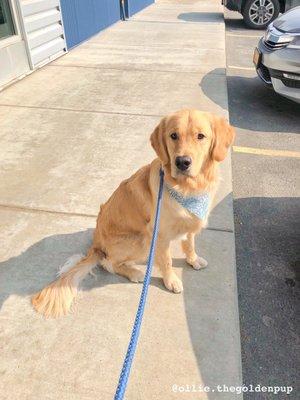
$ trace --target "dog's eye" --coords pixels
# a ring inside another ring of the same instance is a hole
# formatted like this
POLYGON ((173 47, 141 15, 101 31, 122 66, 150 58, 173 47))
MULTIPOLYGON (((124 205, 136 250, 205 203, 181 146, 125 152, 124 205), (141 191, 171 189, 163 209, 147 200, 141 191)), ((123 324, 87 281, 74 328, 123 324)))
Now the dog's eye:
POLYGON ((172 140, 177 140, 178 138, 178 134, 175 132, 170 135, 170 136, 172 140))
POLYGON ((205 138, 205 135, 201 133, 198 133, 197 137, 200 141, 201 140, 205 138))

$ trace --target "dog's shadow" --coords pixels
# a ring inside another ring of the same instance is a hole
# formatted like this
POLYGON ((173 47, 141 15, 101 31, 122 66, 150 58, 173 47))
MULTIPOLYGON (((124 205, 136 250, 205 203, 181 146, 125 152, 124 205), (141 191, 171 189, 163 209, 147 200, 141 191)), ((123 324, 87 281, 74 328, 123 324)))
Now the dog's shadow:
MULTIPOLYGON (((0 311, 3 304, 10 295, 15 295, 23 297, 29 296, 37 292, 56 278, 60 266, 64 264, 69 257, 75 254, 81 253, 85 254, 92 243, 92 237, 94 229, 86 229, 88 230, 65 234, 58 234, 47 237, 34 244, 19 255, 0 263, 0 311)), ((81 286, 81 290, 91 290, 97 287, 102 287, 108 285, 129 283, 127 279, 120 276, 112 274, 100 267, 93 270, 94 275, 88 275, 81 286)), ((152 277, 151 284, 160 288, 166 290, 160 278, 152 277)), ((181 267, 184 263, 184 259, 174 259, 174 267, 181 267)), ((139 263, 140 269, 145 269, 144 263, 139 263)))
MULTIPOLYGON (((56 279, 59 268, 66 262, 68 258, 75 254, 86 254, 92 243, 94 228, 91 228, 81 231, 64 234, 57 234, 45 237, 41 240, 34 243, 21 253, 6 260, 0 263, 0 311, 4 303, 11 296, 18 296, 24 298, 29 297, 37 292, 56 279)), ((123 284, 132 284, 126 278, 112 274, 100 267, 93 270, 93 275, 88 275, 84 280, 80 286, 81 291, 87 291, 103 287, 108 285, 123 284)), ((187 265, 181 254, 177 254, 173 259, 173 265, 175 269, 183 269, 183 283, 194 281, 193 269, 187 265)), ((221 222, 219 217, 223 215, 222 208, 228 208, 228 200, 231 204, 231 195, 229 195, 215 207, 212 211, 210 220, 211 226, 218 226, 221 222)), ((155 286, 164 291, 169 291, 165 288, 159 272, 154 274, 151 279, 151 285, 155 286)), ((203 233, 197 237, 196 244, 196 248, 202 241, 203 233)), ((145 262, 138 262, 138 267, 145 271, 145 262)), ((91 221, 92 226, 95 221, 91 221)))

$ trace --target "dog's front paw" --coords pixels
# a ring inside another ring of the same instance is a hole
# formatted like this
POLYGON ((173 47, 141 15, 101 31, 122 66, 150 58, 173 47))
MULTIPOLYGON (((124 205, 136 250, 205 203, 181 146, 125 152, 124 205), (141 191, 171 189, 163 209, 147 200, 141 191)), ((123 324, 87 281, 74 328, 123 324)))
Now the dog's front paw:
POLYGON ((133 267, 130 268, 129 277, 130 281, 137 283, 145 281, 144 280, 144 272, 137 268, 133 267))
POLYGON ((174 292, 175 293, 180 293, 183 291, 183 287, 182 282, 177 276, 174 272, 170 276, 163 278, 164 283, 166 288, 169 290, 174 292))
POLYGON ((204 258, 197 256, 196 260, 188 260, 187 258, 187 263, 192 266, 195 270, 203 269, 203 268, 207 267, 208 263, 204 258))

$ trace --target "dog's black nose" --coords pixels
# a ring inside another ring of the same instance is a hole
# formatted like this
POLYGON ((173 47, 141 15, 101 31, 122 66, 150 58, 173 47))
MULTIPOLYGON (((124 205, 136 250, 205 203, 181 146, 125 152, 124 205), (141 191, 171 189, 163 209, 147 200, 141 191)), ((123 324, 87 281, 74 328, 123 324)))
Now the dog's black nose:
POLYGON ((188 156, 177 156, 175 160, 175 164, 178 169, 182 171, 186 171, 190 166, 192 162, 191 158, 188 156))

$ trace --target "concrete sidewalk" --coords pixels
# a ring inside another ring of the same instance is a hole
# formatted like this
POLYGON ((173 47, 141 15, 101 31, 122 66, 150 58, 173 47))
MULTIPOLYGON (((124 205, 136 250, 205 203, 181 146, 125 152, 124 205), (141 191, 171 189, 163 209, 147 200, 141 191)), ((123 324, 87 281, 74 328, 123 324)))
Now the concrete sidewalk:
MULTIPOLYGON (((73 314, 58 320, 46 320, 34 313, 29 302, 29 296, 54 278, 58 267, 72 254, 84 252, 89 245, 100 203, 104 202, 122 179, 155 157, 149 142, 150 134, 162 115, 184 107, 193 107, 227 116, 227 95, 225 69, 225 38, 223 18, 219 0, 185 1, 161 0, 126 22, 118 23, 54 62, 0 93, 0 141, 1 173, 0 216, 1 220, 0 313, 0 399, 48 399, 73 400, 112 399, 131 330, 141 287, 101 270, 85 280, 73 314)), ((197 249, 209 262, 209 269, 196 271, 186 265, 178 243, 174 243, 174 265, 185 286, 183 294, 175 295, 165 290, 156 270, 152 282, 139 344, 127 392, 127 399, 231 399, 240 397, 228 392, 218 393, 216 385, 241 385, 240 348, 237 301, 231 189, 231 165, 229 156, 222 167, 223 178, 208 229, 198 238, 197 249), (208 385, 214 392, 182 392, 172 389, 173 385, 208 385)))

